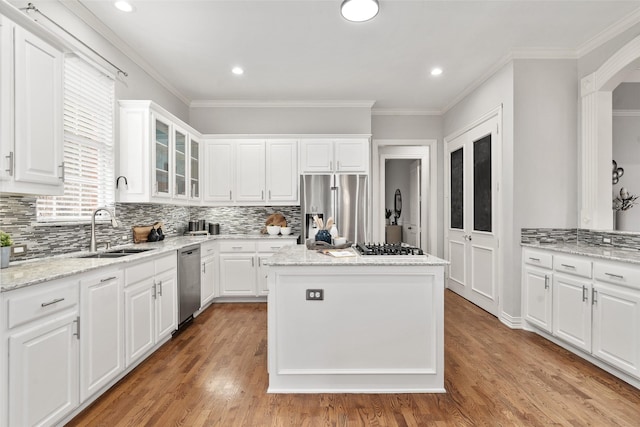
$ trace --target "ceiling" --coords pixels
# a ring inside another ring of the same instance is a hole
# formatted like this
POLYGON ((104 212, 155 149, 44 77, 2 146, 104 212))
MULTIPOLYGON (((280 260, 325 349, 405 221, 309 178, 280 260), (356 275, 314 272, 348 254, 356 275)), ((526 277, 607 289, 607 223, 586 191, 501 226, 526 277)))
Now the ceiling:
POLYGON ((118 11, 109 0, 67 0, 75 11, 86 8, 82 14, 89 23, 96 18, 112 31, 110 38, 136 54, 164 80, 166 86, 185 101, 204 100, 317 102, 371 100, 377 110, 413 111, 427 113, 445 111, 472 87, 512 57, 576 58, 597 46, 604 36, 617 28, 624 29, 640 21, 640 1, 580 0, 558 1, 522 0, 481 1, 380 0, 380 12, 373 20, 362 23, 347 22, 339 14, 341 0, 132 0, 135 10, 129 14, 118 11), (231 67, 241 65, 246 72, 241 76, 232 75, 231 67), (430 76, 430 69, 437 66, 445 71, 440 77, 430 76))

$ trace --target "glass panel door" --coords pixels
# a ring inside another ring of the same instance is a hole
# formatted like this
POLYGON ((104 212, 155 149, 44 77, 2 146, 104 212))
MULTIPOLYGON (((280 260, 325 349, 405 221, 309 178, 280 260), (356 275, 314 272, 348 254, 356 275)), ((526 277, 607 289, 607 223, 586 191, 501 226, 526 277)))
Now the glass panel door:
POLYGON ((492 193, 492 172, 491 149, 491 134, 473 142, 473 202, 474 222, 473 226, 475 231, 479 231, 492 232, 492 204, 493 200, 492 193))
POLYGON ((156 187, 155 189, 156 195, 169 195, 169 125, 155 118, 155 179, 156 187))
POLYGON ((199 166, 199 142, 191 139, 190 144, 190 196, 193 198, 199 198, 199 183, 200 179, 199 166))
POLYGON ((450 227, 454 229, 464 229, 464 152, 462 147, 450 153, 450 227))
POLYGON ((174 186, 175 184, 174 192, 175 196, 186 196, 186 134, 176 130, 175 133, 175 179, 174 186))

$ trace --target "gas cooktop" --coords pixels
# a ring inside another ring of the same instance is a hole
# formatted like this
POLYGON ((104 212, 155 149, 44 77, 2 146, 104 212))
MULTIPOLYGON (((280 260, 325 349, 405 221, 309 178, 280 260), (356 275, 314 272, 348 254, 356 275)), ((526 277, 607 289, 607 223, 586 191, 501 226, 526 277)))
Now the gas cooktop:
POLYGON ((363 255, 401 255, 399 256, 408 255, 424 255, 423 250, 419 248, 403 245, 399 243, 389 244, 391 243, 358 243, 356 246, 356 250, 363 255))

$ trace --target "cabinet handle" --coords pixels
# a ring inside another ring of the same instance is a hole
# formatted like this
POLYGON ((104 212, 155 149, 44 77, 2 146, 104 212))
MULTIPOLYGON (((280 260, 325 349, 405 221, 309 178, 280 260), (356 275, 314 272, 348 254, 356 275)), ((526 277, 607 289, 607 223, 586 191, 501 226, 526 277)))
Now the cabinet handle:
POLYGON ((237 250, 241 250, 242 248, 242 246, 233 246, 232 249, 237 250))
POLYGON ((52 305, 65 300, 65 298, 58 298, 49 302, 43 303, 42 302, 41 307, 44 307, 52 305))
POLYGON ((258 258, 258 266, 261 267, 261 260, 262 259, 258 258))
POLYGON ((153 293, 152 295, 153 299, 157 299, 157 295, 156 284, 154 280, 153 289, 153 293))
POLYGON ((408 226, 408 230, 411 230, 413 228, 410 226, 408 226))
POLYGON ((264 190, 261 190, 261 200, 264 200, 264 190))
POLYGON ((271 199, 271 190, 269 190, 268 193, 268 198, 271 199))
POLYGON ((202 272, 206 274, 206 264, 203 264, 202 266, 203 268, 202 267, 202 272))
POLYGON ((334 162, 330 161, 330 170, 334 169, 333 168, 333 163, 334 162))
POLYGON ((337 163, 337 165, 336 169, 339 170, 340 170, 340 162, 339 161, 335 162, 337 163))
POLYGON ((544 285, 545 289, 549 289, 549 285, 548 282, 549 277, 545 274, 545 280, 544 285))
POLYGON ((560 265, 566 268, 575 269, 576 267, 572 265, 564 264, 562 264, 560 265))
POLYGON ((232 200, 232 190, 230 190, 229 193, 229 200, 232 200))
POLYGON ((59 167, 61 170, 61 175, 59 179, 63 182, 65 182, 65 162, 62 162, 59 166, 59 167))
POLYGON ((271 246, 270 248, 274 250, 278 250, 282 247, 278 246, 271 246))
POLYGON ((73 335, 77 337, 78 340, 80 340, 80 316, 77 316, 76 320, 74 320, 74 324, 75 322, 77 326, 76 331, 73 335))
POLYGON ((529 257, 529 260, 536 261, 536 262, 540 262, 541 260, 539 258, 529 257))
POLYGON ((116 276, 112 276, 114 277, 110 277, 103 279, 100 280, 100 283, 102 283, 113 280, 114 279, 116 279, 116 276))
POLYGON ((9 169, 4 170, 9 173, 9 176, 13 176, 14 174, 14 155, 13 151, 10 151, 8 156, 4 156, 8 159, 9 159, 9 169))
POLYGON ((161 280, 158 284, 159 292, 159 296, 162 296, 163 294, 163 283, 161 280))
POLYGON ((256 259, 252 258, 252 267, 256 266, 255 265, 255 262, 254 264, 255 260, 256 259))
POLYGON ((623 278, 624 280, 624 276, 616 274, 605 272, 605 276, 606 274, 607 276, 622 280, 623 278))
POLYGON ((592 290, 592 305, 595 305, 597 302, 597 292, 594 287, 592 290))
POLYGON ((585 302, 589 299, 588 298, 587 287, 583 285, 582 288, 583 290, 582 301, 585 302))

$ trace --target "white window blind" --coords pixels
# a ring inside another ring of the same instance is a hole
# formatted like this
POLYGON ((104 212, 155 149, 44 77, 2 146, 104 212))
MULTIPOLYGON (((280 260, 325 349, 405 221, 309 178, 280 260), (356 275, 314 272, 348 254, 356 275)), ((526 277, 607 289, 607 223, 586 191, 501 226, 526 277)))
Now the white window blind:
POLYGON ((63 196, 40 197, 37 201, 37 221, 82 221, 90 219, 93 209, 104 206, 114 208, 114 152, 113 129, 114 103, 114 81, 80 58, 69 57, 65 59, 64 74, 64 169, 65 179, 63 196))

